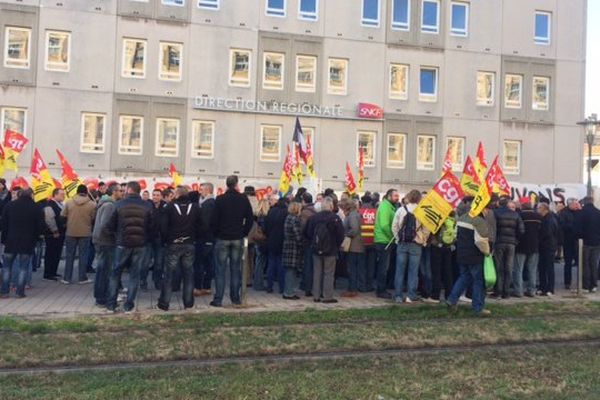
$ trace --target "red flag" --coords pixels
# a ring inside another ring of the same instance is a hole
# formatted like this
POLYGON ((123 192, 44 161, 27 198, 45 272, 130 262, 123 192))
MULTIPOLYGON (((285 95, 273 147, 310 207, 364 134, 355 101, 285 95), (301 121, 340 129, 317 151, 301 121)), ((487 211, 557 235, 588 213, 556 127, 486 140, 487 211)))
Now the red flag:
POLYGON ((182 185, 183 179, 177 170, 173 163, 170 164, 169 173, 173 182, 173 186, 176 187, 182 185))
POLYGON ((170 186, 168 183, 162 182, 156 182, 154 185, 154 189, 156 190, 160 190, 161 192, 166 189, 170 186))
POLYGON ((145 179, 140 179, 138 182, 140 185, 141 190, 145 190, 147 187, 147 183, 145 179))
POLYGON ((345 180, 346 190, 350 195, 354 195, 356 192, 356 185, 352 171, 348 162, 346 164, 346 169, 345 180))
POLYGON ((451 153, 451 149, 452 148, 448 147, 444 160, 442 172, 442 176, 443 175, 447 172, 451 172, 452 170, 453 163, 452 162, 451 153))
POLYGON ((16 171, 18 170, 17 162, 16 161, 20 153, 23 151, 29 140, 21 134, 7 129, 5 133, 4 144, 4 151, 5 155, 4 160, 4 168, 9 169, 16 171))
POLYGON ((93 190, 97 190, 98 188, 99 180, 95 178, 86 178, 83 183, 90 191, 93 190))
POLYGON ((14 190, 17 187, 22 188, 20 189, 25 189, 29 188, 29 184, 25 178, 23 177, 16 177, 16 178, 12 180, 10 190, 14 190))
POLYGON ((478 144, 478 147, 476 157, 478 161, 482 167, 487 168, 488 166, 485 159, 485 154, 483 145, 480 141, 478 144))

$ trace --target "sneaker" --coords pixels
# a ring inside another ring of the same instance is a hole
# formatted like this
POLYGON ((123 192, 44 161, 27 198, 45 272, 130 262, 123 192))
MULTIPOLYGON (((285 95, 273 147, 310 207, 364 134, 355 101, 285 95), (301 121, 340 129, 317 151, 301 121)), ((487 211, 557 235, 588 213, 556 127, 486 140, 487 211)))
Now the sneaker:
POLYGON ((436 300, 432 298, 428 297, 427 298, 423 298, 423 302, 431 304, 434 304, 439 302, 439 300, 436 300))
POLYGON ((597 291, 597 287, 593 287, 590 292, 592 293, 596 293, 597 291))
POLYGON ((484 317, 491 316, 491 311, 487 309, 484 309, 479 312, 475 314, 478 316, 484 317))
POLYGON ((411 304, 413 301, 408 297, 407 297, 404 299, 404 303, 411 304))
POLYGON ((124 310, 124 314, 127 315, 129 315, 133 313, 134 312, 131 308, 130 310, 124 310))
POLYGON ((389 292, 385 291, 383 292, 377 293, 377 297, 379 298, 386 299, 392 299, 393 297, 389 292))
POLYGON ((109 314, 113 314, 117 313, 116 309, 112 308, 106 308, 105 313, 109 314))
POLYGON ((548 297, 554 297, 554 294, 551 292, 547 292, 546 295, 548 297))
POLYGON ((64 279, 61 279, 60 283, 61 281, 61 283, 66 285, 70 285, 70 282, 64 279))
POLYGON ((77 282, 82 285, 87 284, 93 283, 93 280, 87 279, 86 279, 82 281, 77 282))
POLYGON ((106 304, 103 304, 96 302, 94 305, 99 308, 106 308, 106 304))
POLYGON ((329 304, 339 303, 337 299, 325 299, 327 300, 322 300, 322 303, 329 304))
POLYGON ((470 303, 471 303, 471 299, 467 298, 467 297, 463 295, 459 297, 459 302, 470 303))
POLYGON ((213 300, 214 301, 212 301, 208 304, 213 307, 222 307, 222 304, 221 303, 217 303, 217 302, 213 300))

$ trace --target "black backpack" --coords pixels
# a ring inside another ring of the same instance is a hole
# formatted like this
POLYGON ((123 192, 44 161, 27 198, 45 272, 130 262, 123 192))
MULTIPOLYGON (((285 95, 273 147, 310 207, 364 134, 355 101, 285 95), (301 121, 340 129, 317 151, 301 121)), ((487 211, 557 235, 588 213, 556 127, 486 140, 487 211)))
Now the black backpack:
POLYGON ((399 232, 398 231, 398 236, 399 242, 404 243, 412 243, 416 236, 417 226, 415 215, 408 211, 407 206, 404 206, 406 213, 404 217, 402 226, 399 232))
POLYGON ((314 231, 312 247, 315 254, 319 256, 330 255, 334 255, 337 249, 335 238, 331 231, 330 226, 330 222, 319 222, 316 226, 314 231))

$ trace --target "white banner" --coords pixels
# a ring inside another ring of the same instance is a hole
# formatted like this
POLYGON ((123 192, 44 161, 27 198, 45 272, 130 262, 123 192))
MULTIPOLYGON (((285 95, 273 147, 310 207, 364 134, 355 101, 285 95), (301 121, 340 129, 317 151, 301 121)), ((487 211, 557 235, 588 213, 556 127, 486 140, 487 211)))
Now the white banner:
POLYGON ((529 197, 531 193, 533 193, 540 198, 544 198, 548 199, 552 202, 562 201, 566 204, 566 200, 569 198, 583 199, 587 193, 586 185, 582 184, 529 184, 525 183, 509 182, 511 187, 513 200, 518 200, 522 197, 529 197))

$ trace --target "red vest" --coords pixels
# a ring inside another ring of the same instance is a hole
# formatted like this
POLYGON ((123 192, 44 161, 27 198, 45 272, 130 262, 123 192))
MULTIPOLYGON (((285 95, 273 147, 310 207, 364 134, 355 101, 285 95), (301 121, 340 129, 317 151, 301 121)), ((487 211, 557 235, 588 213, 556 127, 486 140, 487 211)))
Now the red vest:
POLYGON ((374 244, 374 231, 376 212, 377 210, 373 208, 362 208, 358 210, 361 217, 361 235, 365 246, 369 246, 374 244))

